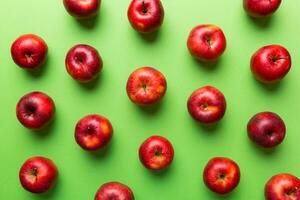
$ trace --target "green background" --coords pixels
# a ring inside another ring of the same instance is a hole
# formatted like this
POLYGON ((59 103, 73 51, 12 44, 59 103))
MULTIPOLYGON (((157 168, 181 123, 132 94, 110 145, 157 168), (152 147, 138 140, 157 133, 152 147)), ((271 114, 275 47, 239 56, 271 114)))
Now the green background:
POLYGON ((127 20, 127 10, 130 0, 103 0, 99 17, 91 23, 79 23, 67 14, 61 0, 14 0, 2 1, 0 8, 0 86, 1 90, 0 105, 1 134, 0 155, 0 199, 44 200, 49 199, 57 200, 70 199, 83 200, 92 199, 99 186, 108 181, 120 181, 130 186, 139 200, 195 199, 216 200, 220 199, 235 200, 247 199, 252 200, 262 200, 264 184, 272 175, 283 172, 299 175, 299 111, 299 87, 300 61, 297 57, 300 31, 298 27, 300 0, 284 0, 279 10, 270 20, 256 21, 248 17, 242 8, 242 0, 164 0, 165 16, 164 24, 158 33, 144 37, 134 31, 127 20), (287 77, 279 84, 268 87, 259 83, 253 78, 249 69, 249 61, 252 53, 262 46, 273 43, 282 44, 290 51, 293 59, 293 66, 287 77), (129 74, 139 66, 154 66, 166 75, 168 83, 168 90, 164 99, 158 106, 148 109, 143 109, 131 103, 126 94, 125 86, 129 74), (15 115, 15 106, 20 97, 33 90, 43 91, 54 99, 57 109, 55 119, 49 127, 39 134, 21 127, 15 115), (220 26, 226 35, 228 44, 225 53, 217 63, 209 65, 195 61, 189 54, 186 47, 186 39, 194 25, 212 23, 220 26), (195 89, 208 84, 219 88, 226 96, 228 107, 224 119, 215 127, 205 127, 192 120, 186 109, 187 98, 195 89), (27 158, 36 155, 46 156, 54 160, 58 167, 60 174, 56 187, 49 193, 42 195, 32 195, 21 188, 18 178, 19 168, 27 158), (67 51, 76 43, 87 43, 97 48, 102 56, 104 63, 104 68, 99 79, 94 84, 82 85, 74 81, 65 71, 64 60, 67 51), (287 136, 282 145, 272 151, 265 151, 252 144, 246 135, 246 125, 250 117, 258 112, 267 110, 278 113, 286 122, 287 136), (91 113, 98 113, 110 119, 114 128, 113 141, 105 151, 98 153, 85 152, 74 141, 74 126, 81 117, 91 113), (241 166, 241 181, 237 189, 230 194, 222 197, 212 193, 204 185, 202 179, 203 168, 209 159, 215 156, 224 156, 232 158, 241 166), (49 47, 48 62, 40 71, 31 73, 17 67, 13 62, 10 55, 10 44, 20 35, 26 33, 34 33, 40 35, 47 43, 49 47), (140 164, 137 153, 139 146, 145 139, 154 134, 165 136, 173 143, 175 150, 175 158, 171 167, 160 173, 151 173, 140 164))

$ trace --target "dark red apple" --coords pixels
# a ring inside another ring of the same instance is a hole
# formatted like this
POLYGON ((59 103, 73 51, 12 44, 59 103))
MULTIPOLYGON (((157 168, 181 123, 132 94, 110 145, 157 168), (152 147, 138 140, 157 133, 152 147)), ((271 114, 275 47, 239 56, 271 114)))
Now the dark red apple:
POLYGON ((104 117, 99 115, 94 114, 92 115, 88 115, 79 120, 80 121, 76 124, 75 133, 75 138, 77 143, 84 149, 90 151, 95 151, 104 148, 110 141, 112 137, 113 133, 113 128, 109 120, 104 117))
POLYGON ((203 173, 203 178, 204 182, 209 189, 216 193, 221 194, 225 194, 230 192, 234 189, 236 188, 239 183, 240 179, 240 170, 238 165, 232 160, 228 158, 221 157, 218 157, 211 159, 206 166, 203 173))
POLYGON ((172 163, 174 155, 174 150, 172 144, 166 138, 159 136, 151 136, 143 142, 139 149, 139 157, 142 164, 147 168, 154 171, 165 169, 167 167, 172 163))
POLYGON ((144 33, 148 33, 156 31, 162 24, 163 23, 164 15, 164 9, 162 4, 160 0, 132 0, 130 5, 128 9, 128 17, 129 21, 134 29, 139 32, 144 33))
POLYGON ((102 69, 103 65, 103 63, 101 57, 96 49, 88 45, 79 44, 70 49, 68 53, 67 54, 65 61, 66 68, 68 72, 72 77, 72 78, 81 82, 89 82, 95 79, 98 75, 102 69))
POLYGON ((63 0, 64 5, 69 14, 74 17, 78 19, 89 19, 94 17, 98 12, 100 7, 101 1, 102 0, 63 0))
POLYGON ((205 25, 201 25, 197 26, 193 29, 189 35, 187 42, 187 46, 192 56, 202 61, 213 61, 217 59, 222 55, 226 48, 226 39, 222 29, 215 25, 207 24, 205 25))
POLYGON ((260 81, 266 83, 273 83, 278 81, 282 79, 289 71, 291 67, 291 57, 288 51, 283 47, 279 45, 268 45, 270 46, 265 46, 261 48, 257 51, 254 54, 251 59, 251 70, 255 77, 260 81))
POLYGON ((165 78, 163 74, 157 70, 151 67, 142 67, 132 72, 132 73, 129 77, 127 83, 127 88, 126 86, 128 96, 133 103, 140 105, 149 105, 154 104, 161 100, 164 95, 165 95, 167 87, 167 83, 165 78))
POLYGON ((23 188, 30 192, 35 193, 42 193, 46 192, 53 187, 58 175, 58 171, 54 163, 50 159, 43 157, 31 157, 33 158, 28 159, 22 166, 19 172, 19 177, 21 184, 23 188))
POLYGON ((281 3, 281 0, 243 0, 243 5, 245 10, 250 16, 258 18, 265 17, 272 15, 279 7, 281 3))
POLYGON ((48 49, 47 45, 43 39, 36 35, 30 34, 25 34, 16 39, 13 43, 11 47, 11 54, 12 58, 17 65, 22 68, 27 69, 34 69, 38 68, 45 63, 45 62, 47 55, 48 49))
POLYGON ((278 145, 283 141, 285 137, 286 129, 284 122, 277 114, 270 112, 262 112, 253 116, 248 123, 247 129, 248 131, 248 135, 251 140, 257 144, 265 148, 270 148, 274 147, 278 145))
POLYGON ((191 96, 189 98, 187 104, 188 110, 191 116, 196 120, 203 123, 213 123, 218 121, 223 118, 226 108, 226 101, 224 95, 217 89, 211 86, 207 86, 200 88, 193 92, 191 96))
POLYGON ((102 185, 98 190, 95 196, 94 200, 135 200, 134 195, 131 189, 127 186, 121 183, 117 182, 110 182, 102 185))
POLYGON ((279 174, 274 176, 266 183, 265 188, 265 199, 268 200, 299 200, 300 198, 300 180, 296 177, 290 174, 279 174))
POLYGON ((52 119, 54 115, 55 111, 55 105, 52 99, 47 95, 41 92, 31 92, 22 97, 19 101, 16 107, 16 113, 17 117, 21 124, 27 128, 37 130, 42 128, 46 126, 52 119))

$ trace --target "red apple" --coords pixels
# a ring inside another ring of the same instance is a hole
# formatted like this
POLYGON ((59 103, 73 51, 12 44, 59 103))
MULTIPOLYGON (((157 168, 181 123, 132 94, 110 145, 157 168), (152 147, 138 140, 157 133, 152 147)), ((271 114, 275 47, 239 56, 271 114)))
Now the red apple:
POLYGON ((27 69, 34 69, 38 68, 45 63, 46 58, 48 49, 47 45, 43 39, 36 35, 30 34, 25 34, 16 39, 13 43, 11 47, 11 54, 12 58, 17 65, 22 68, 27 69))
POLYGON ((187 46, 192 56, 202 61, 213 61, 217 59, 222 55, 226 48, 226 39, 224 34, 222 30, 217 26, 209 24, 205 24, 207 25, 201 25, 197 26, 193 29, 189 35, 187 42, 187 46))
POLYGON ((164 15, 164 9, 160 0, 132 0, 130 5, 128 9, 128 18, 133 28, 137 31, 143 33, 148 33, 156 31, 162 24, 163 23, 164 15))
POLYGON ((63 0, 64 5, 69 14, 74 17, 78 19, 89 19, 93 17, 97 14, 100 7, 101 1, 102 0, 63 0))
POLYGON ((121 183, 117 182, 110 182, 102 185, 98 190, 95 196, 94 200, 135 200, 134 195, 131 189, 127 186, 121 183))
POLYGON ((223 118, 226 108, 226 101, 224 95, 217 89, 211 86, 207 86, 200 88, 193 92, 191 96, 189 98, 187 104, 188 110, 191 116, 196 120, 203 123, 213 123, 218 121, 223 118))
POLYGON ((279 7, 281 3, 281 0, 243 0, 243 5, 245 10, 250 16, 258 18, 262 17, 266 17, 272 15, 279 7))
POLYGON ((52 99, 47 95, 41 92, 31 92, 22 97, 19 101, 16 107, 16 113, 17 117, 21 124, 27 128, 37 130, 42 128, 46 126, 52 119, 54 115, 55 111, 55 105, 52 99))
POLYGON ((104 117, 99 115, 94 114, 92 115, 88 115, 79 120, 80 121, 76 124, 75 133, 75 138, 77 143, 84 149, 90 151, 95 151, 104 148, 110 141, 112 137, 113 132, 113 128, 109 120, 104 117))
POLYGON ((268 45, 270 46, 265 46, 261 48, 257 51, 254 54, 251 59, 251 68, 252 72, 257 79, 262 82, 269 83, 273 83, 278 81, 282 79, 289 71, 291 67, 291 57, 288 51, 283 47, 279 45, 268 45))
POLYGON ((160 136, 151 136, 143 142, 139 149, 139 157, 142 164, 147 168, 154 171, 165 169, 167 167, 172 163, 174 155, 174 152, 172 144, 165 138, 160 136))
POLYGON ((66 68, 68 72, 72 77, 72 78, 81 82, 89 82, 95 79, 98 75, 102 69, 103 65, 102 60, 97 50, 94 48, 88 45, 79 44, 70 49, 68 53, 67 54, 65 61, 66 68))
POLYGON ((300 180, 296 177, 290 174, 279 174, 274 176, 266 183, 265 188, 265 199, 268 200, 299 200, 300 198, 300 180))
POLYGON ((127 88, 126 86, 128 96, 132 102, 137 104, 140 105, 149 105, 154 104, 161 100, 162 98, 165 94, 167 87, 166 79, 162 73, 155 69, 150 67, 141 67, 133 72, 129 77, 127 83, 127 88))
POLYGON ((240 179, 240 170, 238 165, 232 160, 228 158, 221 157, 218 157, 211 159, 206 166, 204 170, 203 177, 204 182, 209 189, 216 193, 221 194, 225 194, 230 192, 234 189, 236 188, 239 183, 240 179))
POLYGON ((42 193, 46 192, 53 187, 58 175, 58 171, 54 163, 50 159, 42 157, 33 157, 29 159, 22 165, 22 166, 19 172, 19 177, 21 184, 23 188, 30 192, 35 193, 42 193))
POLYGON ((247 129, 249 138, 254 142, 259 145, 266 148, 270 148, 274 147, 278 145, 283 141, 285 137, 286 129, 284 122, 277 114, 270 112, 262 112, 253 116, 248 123, 247 129))

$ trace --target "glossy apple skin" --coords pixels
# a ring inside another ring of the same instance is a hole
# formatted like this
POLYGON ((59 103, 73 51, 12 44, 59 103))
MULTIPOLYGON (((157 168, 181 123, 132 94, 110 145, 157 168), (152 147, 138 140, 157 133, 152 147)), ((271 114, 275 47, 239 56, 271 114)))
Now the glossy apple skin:
POLYGON ((214 123, 222 119, 225 113, 226 109, 226 101, 224 96, 221 91, 211 86, 205 86, 203 87, 198 89, 192 93, 188 100, 187 105, 188 110, 191 116, 196 120, 203 123, 208 124, 214 123))
POLYGON ((128 9, 128 18, 131 25, 136 31, 143 33, 150 33, 156 31, 162 25, 164 17, 164 9, 162 4, 160 0, 132 0, 130 5, 128 9))
POLYGON ((279 7, 281 3, 281 0, 243 0, 243 5, 244 9, 248 14, 249 15, 256 18, 260 18, 269 16, 273 14, 279 7))
POLYGON ((68 73, 70 74, 72 78, 78 81, 83 83, 92 81, 93 80, 98 76, 103 67, 103 64, 102 59, 100 55, 96 49, 88 45, 79 44, 71 48, 67 54, 65 61, 66 68, 68 73))
POLYGON ((203 173, 203 178, 204 182, 209 189, 216 193, 221 194, 225 194, 231 192, 232 190, 236 188, 239 183, 240 179, 240 170, 238 165, 232 160, 228 158, 221 157, 217 157, 212 159, 207 163, 203 173))
POLYGON ((291 62, 291 57, 288 51, 283 47, 279 45, 269 45, 261 48, 252 55, 250 66, 251 66, 251 70, 255 77, 260 81, 266 83, 272 83, 277 82, 285 77, 286 75, 289 71, 290 70, 292 61, 291 62))
POLYGON ((89 19, 94 17, 98 12, 100 8, 101 2, 101 0, 63 0, 63 1, 65 8, 70 15, 78 19, 89 19))
POLYGON ((174 157, 174 150, 172 145, 169 140, 163 137, 159 136, 151 136, 143 142, 139 149, 139 157, 142 164, 148 169, 154 171, 162 170, 169 166, 172 162, 174 157))
POLYGON ((165 78, 163 74, 157 70, 151 67, 142 67, 132 72, 128 79, 126 88, 128 97, 129 97, 132 102, 139 105, 145 105, 143 106, 155 104, 160 101, 164 96, 166 92, 167 87, 167 83, 165 78))
POLYGON ((205 24, 207 25, 200 25, 195 27, 190 33, 187 42, 187 46, 192 56, 199 60, 204 61, 214 61, 216 60, 222 55, 226 48, 226 39, 224 34, 222 30, 218 26, 209 24, 205 24))
POLYGON ((11 54, 12 58, 17 65, 22 68, 27 69, 34 69, 38 68, 44 64, 46 60, 48 49, 48 47, 44 40, 40 37, 36 35, 32 34, 25 34, 16 39, 13 43, 11 47, 11 54))
POLYGON ((78 145, 79 145, 84 149, 90 151, 95 151, 103 148, 108 145, 112 137, 113 133, 113 128, 109 120, 101 115, 94 114, 92 115, 88 115, 79 120, 80 121, 76 124, 75 131, 75 139, 78 145))
POLYGON ((262 112, 253 116, 248 123, 247 128, 249 138, 254 142, 259 145, 265 148, 271 148, 276 146, 280 144, 284 140, 286 132, 286 129, 284 121, 277 114, 270 112, 262 112))
POLYGON ((25 95, 21 98, 17 104, 16 109, 16 114, 19 121, 23 126, 30 129, 37 130, 44 128, 53 118, 55 111, 55 106, 54 102, 51 97, 41 92, 35 91, 36 92, 31 92, 25 95))
POLYGON ((53 187, 58 176, 58 172, 57 168, 54 163, 54 162, 47 158, 43 157, 32 157, 25 162, 20 169, 19 173, 19 177, 21 184, 23 188, 30 192, 35 193, 42 193, 46 192, 53 187))
POLYGON ((300 198, 300 180, 296 177, 290 174, 278 174, 270 178, 270 180, 266 183, 265 188, 265 199, 268 200, 299 200, 300 198))
POLYGON ((98 189, 98 190, 95 196, 94 200, 135 200, 134 195, 131 189, 127 186, 121 183, 117 182, 109 182, 104 184, 98 189))

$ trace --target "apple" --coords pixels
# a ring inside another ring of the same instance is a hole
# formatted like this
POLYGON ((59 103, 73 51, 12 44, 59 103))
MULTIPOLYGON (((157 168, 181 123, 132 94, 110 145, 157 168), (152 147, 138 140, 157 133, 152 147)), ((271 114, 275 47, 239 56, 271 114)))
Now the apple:
POLYGON ((98 189, 98 190, 95 196, 94 200, 135 200, 134 195, 131 189, 127 186, 121 183, 117 182, 109 182, 104 184, 98 189))
POLYGON ((70 15, 78 19, 89 19, 94 17, 98 12, 100 7, 101 1, 102 0, 63 0, 63 1, 65 8, 70 15))
POLYGON ((113 128, 109 120, 102 116, 95 114, 91 114, 93 115, 88 115, 79 120, 80 121, 76 124, 75 133, 75 139, 78 144, 79 145, 84 149, 90 151, 95 151, 101 149, 103 149, 110 141, 112 137, 113 133, 113 128))
POLYGON ((300 198, 300 180, 296 177, 290 174, 278 174, 270 178, 270 180, 266 183, 265 188, 265 199, 268 200, 299 200, 300 198))
POLYGON ((30 129, 37 130, 44 128, 53 118, 55 111, 55 105, 51 97, 41 92, 35 91, 36 92, 31 92, 25 95, 21 98, 17 104, 16 109, 16 114, 19 121, 23 126, 30 129))
POLYGON ((208 162, 204 170, 203 174, 203 178, 204 182, 209 189, 216 193, 221 194, 225 194, 230 192, 236 188, 239 183, 240 179, 240 170, 238 165, 232 160, 228 158, 220 157, 215 157, 208 162))
POLYGON ((244 10, 251 16, 257 18, 266 17, 272 15, 279 7, 281 3, 281 0, 243 0, 243 2, 244 10))
POLYGON ((251 59, 251 70, 255 77, 260 81, 266 83, 272 83, 277 82, 283 78, 289 71, 291 67, 291 57, 288 51, 283 47, 279 45, 269 45, 261 48, 257 51, 254 54, 251 59))
POLYGON ((17 38, 13 43, 11 47, 11 54, 12 58, 17 65, 22 68, 27 69, 34 69, 38 68, 44 64, 46 60, 48 49, 48 47, 44 40, 40 37, 36 35, 32 34, 26 34, 17 38))
POLYGON ((52 188, 58 176, 58 172, 57 168, 52 160, 49 159, 44 157, 34 157, 30 158, 26 161, 25 162, 20 169, 19 173, 19 177, 21 184, 23 188, 30 192, 35 193, 42 193, 46 192, 52 188))
POLYGON ((101 57, 96 49, 88 45, 80 44, 76 45, 69 50, 66 57, 65 62, 66 67, 67 71, 71 76, 74 79, 78 81, 83 83, 92 81, 93 80, 97 77, 102 69, 103 65, 103 63, 101 57))
POLYGON ((133 103, 140 105, 150 105, 154 104, 158 102, 162 99, 166 92, 167 87, 167 83, 165 78, 163 74, 157 70, 151 67, 141 67, 132 72, 128 79, 127 84, 127 88, 126 86, 128 96, 133 103))
POLYGON ((226 48, 226 39, 224 34, 222 30, 218 26, 209 24, 204 24, 206 25, 200 25, 195 27, 190 33, 187 42, 187 46, 192 56, 199 60, 204 61, 214 61, 216 60, 222 55, 226 48))
POLYGON ((164 9, 162 4, 160 0, 132 0, 130 5, 128 9, 128 18, 131 25, 136 31, 143 33, 148 33, 156 31, 162 25, 164 17, 164 9))
POLYGON ((254 142, 259 145, 265 148, 270 148, 274 147, 278 145, 283 141, 285 137, 286 129, 284 122, 277 114, 270 112, 262 112, 253 116, 248 123, 247 127, 248 133, 249 138, 254 142))
POLYGON ((226 107, 226 101, 224 95, 217 89, 211 86, 205 86, 201 88, 200 88, 193 92, 191 96, 189 98, 187 104, 188 110, 191 116, 196 120, 203 123, 207 124, 214 123, 222 119, 225 113, 226 107))

